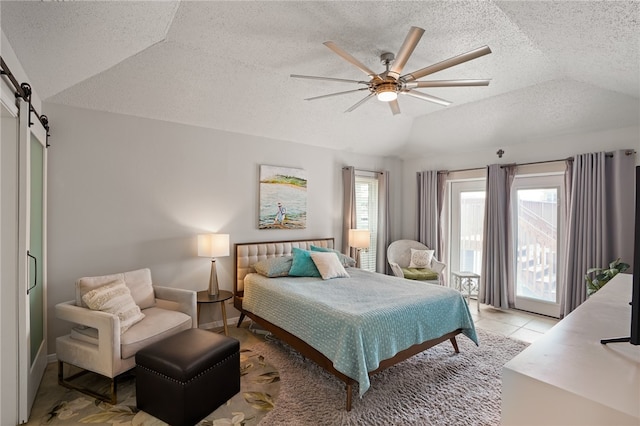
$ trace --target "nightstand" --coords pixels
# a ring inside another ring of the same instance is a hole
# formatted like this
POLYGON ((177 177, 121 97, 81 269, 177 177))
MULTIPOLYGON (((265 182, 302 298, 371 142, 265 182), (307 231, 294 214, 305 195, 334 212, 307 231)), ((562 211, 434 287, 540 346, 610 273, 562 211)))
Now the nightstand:
POLYGON ((219 290, 218 296, 213 296, 209 294, 208 290, 205 290, 197 292, 197 313, 198 323, 200 323, 200 312, 201 304, 207 303, 220 303, 221 308, 222 318, 224 329, 224 334, 228 337, 228 332, 227 323, 225 302, 233 297, 233 293, 229 291, 219 290))

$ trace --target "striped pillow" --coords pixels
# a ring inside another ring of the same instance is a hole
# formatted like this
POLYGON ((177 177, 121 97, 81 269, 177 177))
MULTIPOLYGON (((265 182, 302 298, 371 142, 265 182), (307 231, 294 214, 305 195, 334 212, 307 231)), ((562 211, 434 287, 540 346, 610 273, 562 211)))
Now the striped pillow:
POLYGON ((86 293, 82 298, 89 308, 93 310, 97 310, 113 314, 118 316, 120 320, 120 334, 124 333, 132 326, 143 319, 145 316, 141 311, 138 305, 136 305, 129 289, 121 278, 105 285, 99 287, 86 293))

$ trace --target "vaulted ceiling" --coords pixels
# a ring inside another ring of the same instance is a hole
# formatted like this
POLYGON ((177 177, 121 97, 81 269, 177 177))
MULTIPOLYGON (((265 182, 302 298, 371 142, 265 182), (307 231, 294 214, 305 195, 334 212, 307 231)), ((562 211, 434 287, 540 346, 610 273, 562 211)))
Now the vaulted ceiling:
POLYGON ((1 1, 1 27, 42 99, 49 102, 188 124, 361 153, 396 156, 405 158, 437 152, 469 152, 492 147, 528 143, 560 135, 635 126, 640 124, 640 3, 636 1, 421 1, 417 2, 199 1, 78 1, 1 1), (376 72, 385 71, 379 57, 382 52, 397 52, 412 25, 426 29, 404 70, 410 72, 488 44, 492 53, 423 78, 428 79, 492 79, 489 87, 433 88, 421 91, 453 102, 448 108, 408 96, 399 97, 401 114, 393 116, 388 105, 373 98, 352 112, 343 112, 365 96, 360 92, 309 101, 305 98, 357 88, 348 83, 290 78, 291 73, 367 81, 363 73, 322 44, 330 40, 376 72))

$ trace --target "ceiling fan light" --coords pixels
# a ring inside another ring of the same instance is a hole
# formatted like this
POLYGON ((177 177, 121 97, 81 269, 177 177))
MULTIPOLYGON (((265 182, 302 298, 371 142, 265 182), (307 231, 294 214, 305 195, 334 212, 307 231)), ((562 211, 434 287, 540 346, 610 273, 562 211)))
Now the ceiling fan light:
POLYGON ((397 99, 397 92, 394 90, 386 90, 382 91, 377 92, 377 99, 384 102, 389 102, 393 101, 397 99))

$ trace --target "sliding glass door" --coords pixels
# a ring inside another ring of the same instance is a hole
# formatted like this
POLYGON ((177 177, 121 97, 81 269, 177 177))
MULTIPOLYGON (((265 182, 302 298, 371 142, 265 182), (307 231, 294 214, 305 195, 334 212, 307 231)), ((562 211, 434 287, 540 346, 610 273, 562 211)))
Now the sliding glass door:
POLYGON ((515 308, 559 318, 560 308, 561 281, 558 279, 561 254, 560 245, 562 229, 561 208, 563 197, 563 175, 531 176, 524 175, 515 177, 512 190, 512 211, 514 235, 515 283, 515 308))
MULTIPOLYGON (((485 180, 457 181, 451 182, 451 227, 450 266, 449 271, 465 271, 480 274, 481 270, 484 221, 485 195, 485 180)), ((453 282, 450 276, 449 283, 453 282)))

